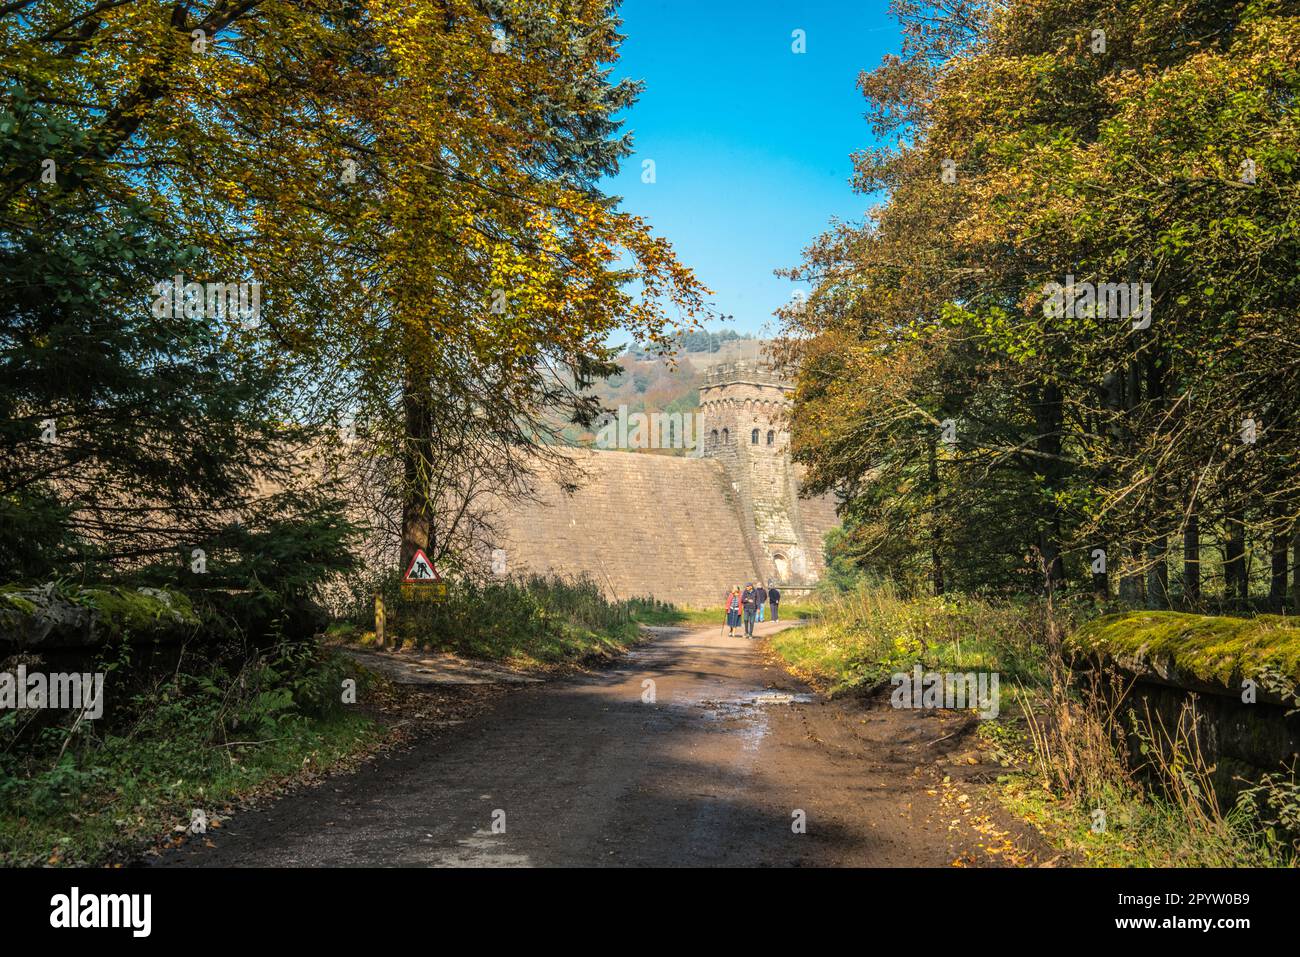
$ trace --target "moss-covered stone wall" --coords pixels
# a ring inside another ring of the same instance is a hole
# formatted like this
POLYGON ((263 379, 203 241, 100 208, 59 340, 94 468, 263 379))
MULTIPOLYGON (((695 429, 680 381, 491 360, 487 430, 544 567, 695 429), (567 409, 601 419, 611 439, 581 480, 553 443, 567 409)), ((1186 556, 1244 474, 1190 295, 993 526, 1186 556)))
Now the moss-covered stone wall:
MULTIPOLYGON (((1300 619, 1273 615, 1239 618, 1161 611, 1138 611, 1106 616, 1084 624, 1066 640, 1078 663, 1119 670, 1128 680, 1122 712, 1132 711, 1144 723, 1159 725, 1169 737, 1189 718, 1188 705, 1193 705, 1196 723, 1194 737, 1207 764, 1213 766, 1212 780, 1220 798, 1230 803, 1245 782, 1257 780, 1263 774, 1294 766, 1300 755, 1300 619)), ((1145 759, 1142 737, 1129 731, 1130 751, 1139 764, 1145 759)))
POLYGON ((161 589, 134 589, 118 587, 61 587, 53 583, 34 587, 0 586, 0 651, 30 650, 35 651, 98 647, 110 641, 123 638, 159 643, 178 641, 192 634, 202 624, 188 598, 182 593, 161 589))

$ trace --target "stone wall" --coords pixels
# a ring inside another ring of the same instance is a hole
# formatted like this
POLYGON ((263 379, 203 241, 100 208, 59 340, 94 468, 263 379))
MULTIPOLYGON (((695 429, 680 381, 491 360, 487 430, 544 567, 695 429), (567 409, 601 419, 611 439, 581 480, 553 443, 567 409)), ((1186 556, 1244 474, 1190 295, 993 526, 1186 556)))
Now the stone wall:
POLYGON ((571 450, 577 471, 583 472, 577 491, 566 492, 557 481, 539 480, 535 485, 536 500, 514 503, 498 522, 509 573, 551 573, 569 576, 587 575, 602 584, 613 597, 651 596, 689 607, 718 606, 728 586, 759 578, 742 526, 737 501, 721 462, 706 459, 614 451, 571 450))
POLYGON ((1128 751, 1134 767, 1143 768, 1153 759, 1149 750, 1153 743, 1169 762, 1173 757, 1170 740, 1195 741, 1223 809, 1232 807, 1241 789, 1268 773, 1284 773, 1300 759, 1300 716, 1290 704, 1279 704, 1262 698, 1251 704, 1243 703, 1240 696, 1196 690, 1152 679, 1150 674, 1131 674, 1117 711, 1127 718, 1131 710, 1145 730, 1141 736, 1126 722, 1128 751), (1152 739, 1149 724, 1159 729, 1152 739))
POLYGON ((1085 623, 1066 639, 1082 681, 1099 671, 1117 673, 1123 678, 1115 687, 1101 684, 1126 729, 1134 767, 1149 766, 1158 751, 1171 762, 1174 741, 1186 752, 1194 741, 1224 807, 1231 807, 1244 784, 1295 766, 1300 759, 1300 697, 1300 627, 1294 618, 1280 616, 1224 617, 1169 611, 1141 610, 1104 616, 1085 623), (1145 730, 1139 735, 1134 720, 1145 730))

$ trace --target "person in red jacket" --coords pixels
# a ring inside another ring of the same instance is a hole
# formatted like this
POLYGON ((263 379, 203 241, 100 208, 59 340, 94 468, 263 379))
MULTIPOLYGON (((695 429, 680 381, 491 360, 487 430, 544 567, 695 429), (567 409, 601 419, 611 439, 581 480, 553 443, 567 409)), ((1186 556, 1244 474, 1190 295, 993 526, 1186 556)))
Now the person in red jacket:
POLYGON ((739 585, 734 585, 725 598, 726 621, 729 636, 735 637, 735 628, 741 624, 741 591, 739 585))

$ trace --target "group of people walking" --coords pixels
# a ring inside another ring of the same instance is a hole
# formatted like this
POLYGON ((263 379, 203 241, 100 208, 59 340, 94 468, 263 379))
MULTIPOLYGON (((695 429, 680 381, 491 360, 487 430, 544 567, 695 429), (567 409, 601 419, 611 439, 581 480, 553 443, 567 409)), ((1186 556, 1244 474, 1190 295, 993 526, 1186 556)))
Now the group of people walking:
POLYGON ((725 600, 726 622, 729 636, 735 636, 735 628, 743 626, 744 636, 752 639, 755 623, 764 621, 764 611, 765 605, 770 607, 771 621, 777 621, 779 613, 780 591, 775 587, 768 589, 760 584, 746 583, 743 589, 737 584, 728 592, 725 600))

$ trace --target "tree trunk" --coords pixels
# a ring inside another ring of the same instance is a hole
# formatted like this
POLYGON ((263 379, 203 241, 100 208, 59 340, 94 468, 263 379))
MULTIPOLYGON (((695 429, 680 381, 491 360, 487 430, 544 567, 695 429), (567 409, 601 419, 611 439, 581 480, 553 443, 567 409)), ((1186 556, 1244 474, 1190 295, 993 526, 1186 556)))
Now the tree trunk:
MULTIPOLYGON (((1159 535, 1147 541, 1147 606, 1153 608, 1168 608, 1170 604, 1168 590, 1168 556, 1169 544, 1167 535, 1159 535)), ((1146 348, 1145 361, 1145 374, 1147 398, 1152 403, 1164 408, 1166 404, 1168 364, 1164 357, 1164 351, 1157 346, 1146 348)), ((1158 486, 1163 492, 1157 514, 1152 517, 1152 524, 1162 523, 1165 510, 1175 497, 1176 489, 1166 480, 1158 486)))
MULTIPOLYGON (((1110 598, 1108 564, 1102 564, 1103 571, 1092 571, 1093 583, 1093 595, 1096 600, 1104 602, 1110 598)), ((1090 552, 1089 557, 1090 566, 1095 567, 1096 560, 1090 552)), ((1109 555, 1109 548, 1102 548, 1103 555, 1109 555)))
POLYGON ((1227 538, 1224 563, 1225 597, 1230 601, 1245 602, 1249 596, 1245 549, 1245 524, 1242 516, 1238 511, 1227 519, 1227 538))
MULTIPOLYGON (((1063 397, 1059 388, 1051 383, 1040 387, 1035 404, 1035 419, 1037 431, 1036 449, 1047 457, 1042 462, 1045 484, 1048 491, 1055 491, 1063 484, 1064 465, 1059 458, 1062 450, 1061 435, 1063 420, 1063 397)), ((1052 501, 1040 517, 1038 544, 1048 591, 1055 590, 1065 581, 1064 564, 1060 548, 1061 530, 1060 507, 1052 501)))
POLYGON ((1291 536, 1289 532, 1279 530, 1274 532, 1272 539, 1270 593, 1270 606, 1277 611, 1283 610, 1286 604, 1289 566, 1288 561, 1288 548, 1291 536))
POLYGON ((433 543, 432 508, 429 499, 429 484, 432 465, 430 451, 432 419, 428 392, 415 375, 408 375, 404 390, 405 438, 403 449, 402 525, 400 560, 402 574, 409 568, 417 550, 422 549, 431 557, 433 543))
POLYGON ((1143 579, 1140 571, 1135 570, 1141 565, 1141 549, 1135 545, 1128 549, 1129 553, 1125 568, 1120 580, 1120 596, 1123 601, 1136 605, 1143 603, 1143 579))
POLYGON ((935 596, 943 595, 945 590, 944 570, 941 551, 941 541, 938 510, 939 478, 937 455, 937 439, 932 435, 929 441, 929 477, 931 492, 931 551, 933 590, 935 596))
POLYGON ((1293 583, 1292 596, 1297 606, 1297 610, 1300 610, 1300 528, 1299 526, 1293 534, 1292 553, 1293 583))
POLYGON ((1189 602, 1199 602, 1201 595, 1200 541, 1198 515, 1193 511, 1189 516, 1183 534, 1184 567, 1183 578, 1183 596, 1189 602))
POLYGON ((1168 589, 1168 537, 1162 536, 1150 541, 1147 547, 1148 568, 1147 573, 1147 606, 1153 608, 1168 608, 1170 604, 1168 589))

